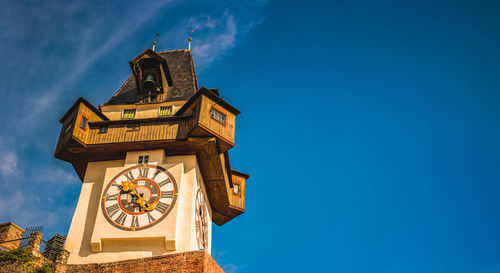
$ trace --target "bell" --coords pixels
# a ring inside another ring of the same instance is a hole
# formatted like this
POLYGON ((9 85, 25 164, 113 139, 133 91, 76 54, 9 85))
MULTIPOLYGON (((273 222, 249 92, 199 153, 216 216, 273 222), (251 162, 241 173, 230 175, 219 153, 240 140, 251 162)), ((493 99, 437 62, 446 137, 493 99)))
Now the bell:
POLYGON ((143 87, 145 91, 153 91, 156 87, 157 83, 154 80, 154 76, 151 74, 148 74, 143 82, 143 87))

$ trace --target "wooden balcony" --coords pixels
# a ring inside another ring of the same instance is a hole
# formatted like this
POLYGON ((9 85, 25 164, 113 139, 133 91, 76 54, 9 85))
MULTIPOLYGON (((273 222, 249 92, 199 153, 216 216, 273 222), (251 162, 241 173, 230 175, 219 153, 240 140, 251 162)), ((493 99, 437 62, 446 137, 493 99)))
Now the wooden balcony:
MULTIPOLYGON (((240 214, 244 211, 244 180, 242 197, 235 197, 231 195, 233 191, 233 176, 229 163, 228 150, 234 146, 234 134, 235 114, 240 112, 220 102, 216 102, 214 96, 206 90, 197 92, 174 116, 143 119, 119 120, 109 120, 106 116, 84 99, 80 98, 61 119, 62 127, 55 153, 55 157, 71 163, 83 182, 88 162, 121 159, 125 158, 127 152, 131 151, 155 149, 163 149, 167 155, 196 155, 203 178, 205 182, 210 203, 214 213, 213 220, 216 224, 221 225, 240 214), (210 118, 211 111, 215 106, 219 112, 226 115, 224 125, 210 118)), ((242 179, 237 174, 235 179, 242 179)))

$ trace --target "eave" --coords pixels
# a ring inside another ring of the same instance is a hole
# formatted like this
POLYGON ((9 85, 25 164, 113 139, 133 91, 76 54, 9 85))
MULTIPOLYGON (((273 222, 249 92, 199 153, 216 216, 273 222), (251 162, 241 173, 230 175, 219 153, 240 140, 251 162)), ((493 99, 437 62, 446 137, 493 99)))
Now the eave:
POLYGON ((100 110, 95 107, 89 102, 83 98, 81 96, 71 107, 63 116, 60 120, 61 123, 63 123, 66 118, 72 113, 74 109, 76 109, 80 103, 83 103, 84 104, 96 114, 104 120, 109 120, 100 110))
POLYGON ((191 104, 194 103, 199 96, 204 95, 211 99, 211 100, 216 101, 216 103, 224 108, 228 111, 235 115, 239 115, 241 112, 236 108, 231 105, 205 87, 201 87, 181 108, 177 111, 175 115, 180 115, 187 109, 188 109, 191 104))

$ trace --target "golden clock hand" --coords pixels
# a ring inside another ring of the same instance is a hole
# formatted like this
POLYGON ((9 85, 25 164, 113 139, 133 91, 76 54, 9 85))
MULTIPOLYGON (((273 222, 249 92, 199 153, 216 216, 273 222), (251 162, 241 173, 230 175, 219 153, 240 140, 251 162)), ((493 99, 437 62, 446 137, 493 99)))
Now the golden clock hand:
POLYGON ((128 187, 128 182, 126 181, 122 181, 121 184, 122 191, 127 192, 129 190, 128 187))
POLYGON ((151 211, 155 209, 157 204, 157 202, 155 202, 145 208, 147 211, 151 211))
POLYGON ((122 181, 122 189, 124 192, 128 192, 135 189, 138 186, 132 182, 122 181))
POLYGON ((134 188, 132 193, 139 197, 140 195, 135 188, 134 188))
POLYGON ((146 202, 145 197, 141 196, 139 196, 139 197, 136 201, 136 203, 140 205, 141 207, 145 207, 146 206, 146 202))
POLYGON ((125 192, 129 192, 133 190, 137 187, 137 184, 134 184, 134 182, 122 181, 122 190, 125 192))

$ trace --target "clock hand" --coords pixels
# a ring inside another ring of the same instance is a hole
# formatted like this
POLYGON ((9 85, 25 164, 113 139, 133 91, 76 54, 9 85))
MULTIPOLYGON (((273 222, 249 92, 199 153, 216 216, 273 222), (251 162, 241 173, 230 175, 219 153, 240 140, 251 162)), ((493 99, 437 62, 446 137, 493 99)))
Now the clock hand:
POLYGON ((145 208, 147 203, 144 196, 142 195, 138 195, 139 198, 136 201, 136 203, 140 205, 140 206, 144 208, 144 206, 145 208))
POLYGON ((151 211, 155 209, 157 204, 157 202, 153 202, 150 206, 149 204, 145 209, 148 211, 151 211))
POLYGON ((146 207, 147 203, 145 199, 142 194, 139 194, 136 189, 137 185, 132 182, 124 181, 122 181, 122 189, 124 192, 128 192, 131 194, 136 196, 138 198, 134 199, 134 203, 138 205, 143 208, 146 207))
POLYGON ((134 186, 130 192, 138 197, 135 201, 135 203, 139 205, 141 207, 146 209, 144 210, 150 211, 154 210, 156 208, 157 202, 152 202, 154 203, 150 204, 146 201, 144 196, 141 194, 139 194, 135 188, 138 185, 132 185, 134 186))
POLYGON ((121 182, 122 189, 124 192, 128 192, 134 190, 138 186, 132 182, 124 181, 121 182))
POLYGON ((136 196, 140 197, 140 195, 134 187, 132 194, 136 195, 136 196))

